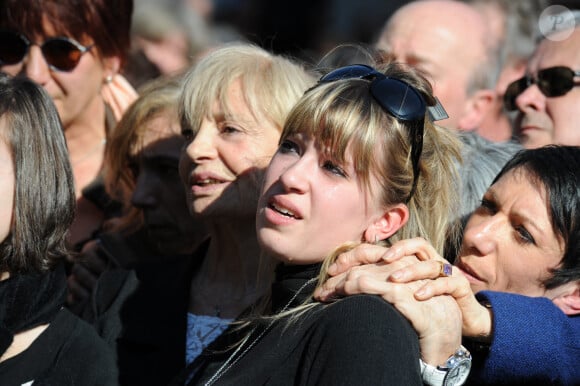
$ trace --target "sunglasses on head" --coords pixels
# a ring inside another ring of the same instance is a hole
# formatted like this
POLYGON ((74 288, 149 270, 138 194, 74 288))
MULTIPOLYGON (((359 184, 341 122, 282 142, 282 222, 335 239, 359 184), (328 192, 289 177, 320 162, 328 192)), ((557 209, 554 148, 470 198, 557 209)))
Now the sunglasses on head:
POLYGON ((84 46, 73 39, 65 37, 59 37, 49 38, 40 44, 32 43, 23 35, 12 31, 0 31, 0 65, 12 65, 20 63, 28 53, 31 45, 38 45, 45 59, 51 70, 57 71, 70 72, 77 66, 83 54, 89 51, 95 45, 84 46))
POLYGON ((400 121, 409 123, 409 137, 411 145, 411 158, 413 170, 413 184, 407 201, 412 197, 416 188, 419 171, 419 162, 422 151, 423 143, 424 119, 427 111, 426 104, 421 94, 414 87, 399 79, 389 77, 369 66, 357 64, 336 69, 321 77, 318 83, 327 83, 345 79, 361 79, 370 80, 370 93, 375 100, 386 112, 400 121))
POLYGON ((547 97, 552 97, 563 96, 578 84, 574 81, 574 77, 580 76, 580 71, 575 71, 568 67, 562 66, 557 66, 539 70, 535 77, 529 74, 513 82, 508 86, 504 95, 504 106, 509 111, 517 110, 516 99, 522 93, 533 84, 536 84, 540 91, 547 97))

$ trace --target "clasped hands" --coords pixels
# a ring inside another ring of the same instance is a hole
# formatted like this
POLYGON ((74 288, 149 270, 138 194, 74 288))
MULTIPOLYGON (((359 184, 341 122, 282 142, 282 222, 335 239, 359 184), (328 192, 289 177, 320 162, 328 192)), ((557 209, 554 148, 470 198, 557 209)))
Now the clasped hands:
POLYGON ((449 264, 427 241, 421 238, 398 241, 389 248, 377 245, 363 244, 339 255, 334 263, 328 269, 329 279, 315 290, 314 297, 320 301, 329 301, 341 296, 365 293, 379 295, 394 306, 408 319, 415 329, 419 337, 422 359, 432 365, 442 365, 461 343, 462 335, 485 341, 490 340, 492 320, 490 310, 479 303, 476 299, 467 280, 459 270, 454 267, 451 276, 440 276, 442 263, 449 264))

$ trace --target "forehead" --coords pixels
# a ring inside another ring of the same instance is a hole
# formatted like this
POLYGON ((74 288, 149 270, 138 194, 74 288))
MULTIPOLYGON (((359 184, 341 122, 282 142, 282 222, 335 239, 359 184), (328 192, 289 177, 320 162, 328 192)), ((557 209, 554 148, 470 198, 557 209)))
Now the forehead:
POLYGON ((172 110, 166 110, 156 115, 152 118, 143 123, 143 144, 146 145, 156 140, 180 134, 180 129, 177 116, 172 110))
POLYGON ((580 70, 580 29, 576 29, 570 37, 562 41, 554 41, 546 38, 542 40, 530 61, 528 70, 531 72, 535 72, 541 69, 556 66, 567 66, 575 70, 580 70))
POLYGON ((246 126, 246 128, 264 129, 270 127, 270 125, 262 124, 265 122, 257 111, 253 111, 248 102, 249 102, 241 79, 237 79, 228 86, 225 94, 219 99, 214 100, 212 108, 212 113, 215 120, 234 120, 238 123, 246 126))
POLYGON ((144 159, 161 157, 163 158, 172 159, 178 162, 182 148, 185 142, 184 137, 175 133, 169 136, 163 136, 147 144, 139 153, 144 159))
POLYGON ((440 62, 457 67, 465 66, 464 60, 472 61, 485 56, 485 40, 486 31, 483 19, 476 11, 459 4, 444 4, 442 9, 436 4, 421 3, 423 4, 408 7, 396 13, 390 21, 384 37, 397 55, 411 54, 425 58, 436 63, 440 62), (446 9, 449 5, 452 9, 446 9))

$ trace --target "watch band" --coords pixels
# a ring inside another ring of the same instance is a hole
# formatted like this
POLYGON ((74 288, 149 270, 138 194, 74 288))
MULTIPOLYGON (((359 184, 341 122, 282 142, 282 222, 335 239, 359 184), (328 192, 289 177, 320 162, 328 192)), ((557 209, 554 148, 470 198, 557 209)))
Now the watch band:
POLYGON ((471 353, 461 345, 458 350, 451 356, 448 359, 444 365, 435 367, 420 360, 422 379, 424 383, 430 386, 459 386, 464 384, 468 377, 471 366, 471 353))
POLYGON ((446 375, 448 371, 443 371, 434 366, 432 366, 420 360, 421 368, 422 379, 425 384, 431 386, 442 386, 446 375))

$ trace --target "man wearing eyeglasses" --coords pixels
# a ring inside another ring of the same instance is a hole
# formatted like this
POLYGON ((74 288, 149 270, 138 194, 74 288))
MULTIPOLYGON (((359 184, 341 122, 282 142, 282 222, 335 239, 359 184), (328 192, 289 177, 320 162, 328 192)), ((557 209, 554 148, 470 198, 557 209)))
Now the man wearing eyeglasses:
POLYGON ((467 131, 476 131, 485 138, 496 141, 508 140, 511 136, 511 128, 507 125, 491 125, 485 128, 481 127, 482 122, 491 109, 496 94, 494 90, 500 64, 496 47, 488 42, 498 40, 490 38, 491 34, 481 13, 471 6, 457 1, 447 0, 436 0, 432 1, 414 1, 398 9, 387 22, 377 43, 377 48, 384 49, 393 54, 397 60, 419 68, 432 83, 435 95, 439 98, 450 118, 441 122, 442 126, 467 131))
MULTIPOLYGON (((535 148, 550 144, 580 145, 580 121, 577 117, 580 109, 580 74, 580 29, 575 27, 572 32, 568 30, 562 30, 546 37, 542 40, 528 63, 526 75, 510 84, 507 88, 504 101, 507 110, 518 110, 514 130, 518 140, 527 148, 535 148), (567 34, 571 35, 562 40, 567 34)), ((580 21, 577 16, 576 25, 580 21)))

